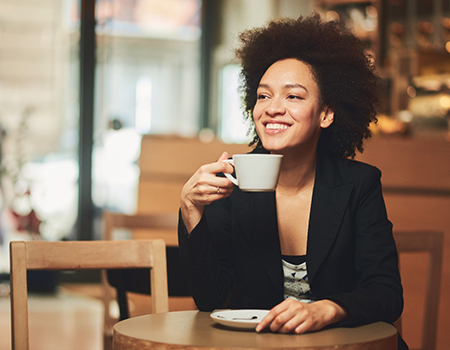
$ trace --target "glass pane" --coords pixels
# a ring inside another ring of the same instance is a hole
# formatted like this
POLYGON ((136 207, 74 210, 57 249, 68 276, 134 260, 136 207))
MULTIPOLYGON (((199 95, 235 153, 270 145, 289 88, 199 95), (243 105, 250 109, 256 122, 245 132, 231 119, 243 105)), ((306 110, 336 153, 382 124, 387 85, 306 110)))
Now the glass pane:
POLYGON ((196 40, 200 34, 200 16, 201 0, 96 0, 96 11, 99 28, 112 35, 144 36, 148 37, 179 40, 179 39, 196 40))
POLYGON ((0 0, 0 110, 1 188, 0 201, 1 205, 0 232, 1 253, 0 270, 8 269, 4 259, 10 239, 28 240, 39 236, 47 240, 58 240, 68 236, 72 231, 77 216, 78 140, 78 55, 79 21, 77 1, 63 0, 0 0))
POLYGON ((97 21, 97 59, 94 167, 94 203, 100 207, 130 213, 135 212, 139 171, 136 162, 139 156, 141 134, 174 134, 193 137, 198 132, 200 68, 200 24, 201 0, 98 0, 96 5, 97 21), (113 122, 117 127, 111 127, 113 122))
POLYGON ((244 118, 242 107, 241 97, 239 93, 239 81, 240 65, 229 64, 222 69, 221 90, 221 95, 220 99, 221 103, 221 117, 220 137, 224 142, 231 143, 248 143, 251 138, 247 135, 250 125, 244 118))

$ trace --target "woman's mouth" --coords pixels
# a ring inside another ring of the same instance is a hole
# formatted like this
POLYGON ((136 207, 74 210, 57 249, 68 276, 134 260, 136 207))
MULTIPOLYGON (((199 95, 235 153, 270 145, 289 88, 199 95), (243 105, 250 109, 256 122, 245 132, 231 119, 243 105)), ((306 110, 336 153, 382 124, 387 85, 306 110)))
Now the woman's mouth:
POLYGON ((266 130, 269 131, 278 131, 285 130, 289 128, 289 125, 285 124, 277 123, 267 123, 265 126, 266 130))

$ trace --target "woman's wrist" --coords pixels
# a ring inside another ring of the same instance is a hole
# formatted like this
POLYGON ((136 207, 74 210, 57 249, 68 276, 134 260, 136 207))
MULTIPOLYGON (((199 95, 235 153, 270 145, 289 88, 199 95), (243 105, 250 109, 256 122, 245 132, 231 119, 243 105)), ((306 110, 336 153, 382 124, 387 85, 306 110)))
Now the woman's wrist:
POLYGON ((187 204, 186 203, 182 201, 180 206, 181 214, 184 224, 188 233, 190 233, 197 225, 200 221, 203 215, 203 206, 199 207, 187 204))
POLYGON ((340 305, 333 301, 326 299, 318 301, 328 306, 328 309, 327 318, 329 322, 328 324, 332 324, 340 322, 345 320, 348 316, 348 312, 340 305))

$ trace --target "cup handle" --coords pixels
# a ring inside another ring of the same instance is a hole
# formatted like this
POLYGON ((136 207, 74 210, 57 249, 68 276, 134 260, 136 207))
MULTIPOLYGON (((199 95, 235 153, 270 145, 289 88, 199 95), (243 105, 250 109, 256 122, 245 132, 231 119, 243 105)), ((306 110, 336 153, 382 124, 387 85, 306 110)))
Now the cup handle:
MULTIPOLYGON (((225 173, 224 174, 234 185, 238 186, 238 182, 236 178, 231 175, 233 174, 225 173)), ((223 162, 228 163, 234 166, 234 162, 233 159, 225 159, 227 160, 222 160, 223 162)))

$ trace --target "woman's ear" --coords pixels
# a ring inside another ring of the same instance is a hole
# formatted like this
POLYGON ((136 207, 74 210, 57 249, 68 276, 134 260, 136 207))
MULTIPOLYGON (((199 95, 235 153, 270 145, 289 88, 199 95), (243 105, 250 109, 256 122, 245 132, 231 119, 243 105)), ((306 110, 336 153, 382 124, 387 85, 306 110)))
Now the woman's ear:
POLYGON ((334 119, 334 110, 329 106, 325 106, 321 114, 320 119, 321 117, 320 124, 321 128, 327 128, 333 123, 334 119))

